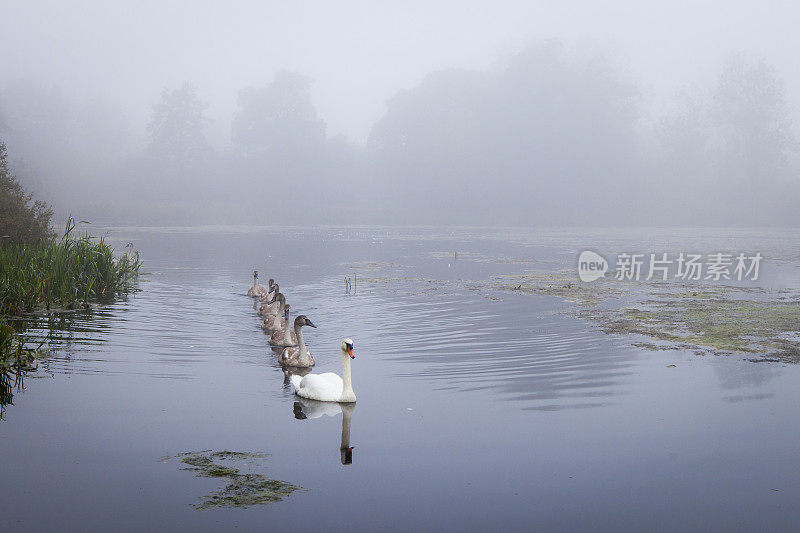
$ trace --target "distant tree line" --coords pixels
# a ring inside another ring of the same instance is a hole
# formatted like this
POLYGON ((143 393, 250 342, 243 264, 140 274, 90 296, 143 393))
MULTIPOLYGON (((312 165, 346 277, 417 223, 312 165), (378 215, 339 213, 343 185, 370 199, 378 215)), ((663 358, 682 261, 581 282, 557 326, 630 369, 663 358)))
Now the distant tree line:
POLYGON ((501 67, 486 71, 451 69, 431 73, 415 88, 393 96, 362 147, 341 136, 330 137, 311 100, 311 79, 281 70, 266 86, 241 89, 227 144, 209 141, 207 107, 191 84, 163 91, 153 107, 143 141, 137 144, 122 111, 104 102, 69 106, 57 93, 17 82, 0 91, 0 136, 16 149, 15 170, 31 187, 46 190, 54 202, 79 202, 100 220, 139 223, 265 223, 269 224, 370 223, 508 225, 549 224, 579 225, 664 224, 748 225, 797 224, 800 218, 792 202, 800 190, 795 137, 783 84, 772 66, 733 55, 721 68, 716 84, 705 91, 679 92, 674 111, 654 119, 647 116, 643 90, 603 56, 569 54, 555 41, 527 48, 501 67))

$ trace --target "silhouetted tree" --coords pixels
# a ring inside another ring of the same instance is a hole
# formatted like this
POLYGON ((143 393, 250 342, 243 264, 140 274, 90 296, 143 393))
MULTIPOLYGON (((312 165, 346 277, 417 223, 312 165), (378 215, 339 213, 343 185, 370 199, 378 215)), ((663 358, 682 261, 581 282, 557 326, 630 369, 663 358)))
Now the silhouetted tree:
POLYGON ((750 63, 738 55, 732 55, 724 65, 715 85, 705 94, 680 93, 676 111, 659 122, 657 136, 663 157, 655 161, 657 180, 648 188, 659 201, 653 205, 665 212, 672 205, 682 214, 682 219, 671 222, 692 224, 753 225, 771 224, 776 220, 796 219, 783 199, 800 194, 800 182, 790 164, 790 156, 796 145, 782 82, 772 67, 763 62, 750 63))
POLYGON ((737 176, 742 182, 764 184, 786 174, 789 151, 796 146, 783 83, 778 77, 773 67, 762 61, 750 64, 741 55, 732 55, 723 68, 712 96, 711 122, 716 129, 722 143, 724 165, 727 176, 737 176))
POLYGON ((29 81, 9 81, 0 92, 0 99, 3 103, 5 128, 3 138, 11 152, 11 159, 17 178, 29 189, 40 195, 46 190, 47 198, 72 199, 75 195, 75 183, 88 173, 77 154, 75 134, 75 111, 56 86, 44 87, 29 81))
POLYGON ((162 91, 160 99, 152 108, 152 114, 147 130, 149 139, 148 152, 152 157, 180 166, 185 166, 209 150, 209 145, 205 136, 204 129, 208 121, 204 114, 208 105, 199 99, 196 88, 190 84, 185 84, 178 89, 162 91))
POLYGON ((35 243, 51 237, 50 224, 53 212, 43 201, 34 201, 31 194, 24 190, 8 167, 6 145, 0 141, 0 246, 21 243, 35 243))
POLYGON ((307 157, 311 153, 316 156, 325 141, 325 123, 319 119, 310 97, 310 78, 285 71, 279 71, 268 87, 253 87, 241 90, 239 94, 239 103, 240 109, 233 120, 231 135, 234 145, 244 153, 252 155, 262 155, 267 154, 280 158, 295 156, 307 157))
POLYGON ((402 204, 406 222, 496 223, 565 222, 564 212, 573 215, 572 221, 588 222, 601 215, 607 223, 617 204, 633 193, 638 162, 636 123, 638 116, 638 90, 600 59, 579 61, 569 60, 556 42, 530 48, 512 59, 506 68, 488 72, 478 72, 456 69, 437 72, 426 77, 418 88, 400 93, 388 102, 386 115, 375 125, 368 140, 372 171, 389 183, 390 196, 402 204))
POLYGON ((318 116, 310 95, 310 78, 286 71, 279 71, 268 86, 243 89, 239 94, 239 109, 232 121, 231 136, 235 150, 235 161, 241 185, 246 190, 263 190, 261 197, 248 196, 248 200, 259 213, 264 211, 263 205, 267 201, 274 216, 280 213, 297 216, 296 206, 301 203, 307 208, 303 216, 312 218, 318 215, 325 199, 323 191, 330 192, 335 168, 328 164, 329 154, 326 144, 326 125, 318 116), (269 196, 280 198, 281 202, 269 202, 269 196))

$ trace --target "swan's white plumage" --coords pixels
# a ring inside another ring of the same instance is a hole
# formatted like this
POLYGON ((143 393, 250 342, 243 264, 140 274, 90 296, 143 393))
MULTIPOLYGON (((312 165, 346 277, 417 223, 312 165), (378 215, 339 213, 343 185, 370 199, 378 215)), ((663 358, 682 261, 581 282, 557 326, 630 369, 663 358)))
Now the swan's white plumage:
POLYGON ((309 374, 301 378, 295 375, 291 376, 291 381, 298 396, 318 401, 351 403, 357 401, 352 386, 350 362, 353 357, 353 340, 348 338, 343 341, 341 346, 343 371, 341 377, 335 373, 309 374))
POLYGON ((343 391, 343 381, 341 377, 334 373, 325 373, 321 374, 309 374, 303 377, 292 375, 291 380, 297 395, 309 399, 328 402, 337 402, 341 399, 343 391))

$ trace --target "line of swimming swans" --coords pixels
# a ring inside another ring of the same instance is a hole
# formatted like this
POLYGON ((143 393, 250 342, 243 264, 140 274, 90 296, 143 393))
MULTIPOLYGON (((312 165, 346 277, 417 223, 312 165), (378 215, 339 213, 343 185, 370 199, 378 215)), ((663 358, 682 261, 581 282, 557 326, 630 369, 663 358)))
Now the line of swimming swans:
POLYGON ((288 367, 292 369, 290 380, 296 395, 302 398, 324 402, 354 403, 357 399, 352 387, 351 370, 351 360, 355 358, 353 340, 349 338, 344 339, 341 345, 342 377, 334 373, 312 374, 304 370, 314 366, 315 361, 307 347, 302 334, 302 326, 317 327, 304 315, 297 316, 293 323, 293 328, 289 327, 289 315, 290 307, 275 281, 270 277, 267 288, 258 283, 258 271, 254 271, 253 286, 247 291, 247 295, 257 299, 254 305, 258 308, 258 314, 262 318, 262 328, 265 333, 270 333, 269 343, 279 354, 279 361, 283 368, 288 367))

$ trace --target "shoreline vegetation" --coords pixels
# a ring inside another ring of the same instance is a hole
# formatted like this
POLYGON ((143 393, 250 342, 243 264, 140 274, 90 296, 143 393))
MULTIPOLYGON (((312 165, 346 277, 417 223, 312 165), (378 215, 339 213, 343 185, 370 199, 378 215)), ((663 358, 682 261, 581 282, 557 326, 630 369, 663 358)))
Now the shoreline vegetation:
POLYGON ((59 238, 51 228, 52 209, 42 201, 34 200, 31 193, 24 190, 8 167, 6 146, 0 142, 0 370, 30 365, 34 355, 42 346, 32 349, 26 348, 21 331, 15 331, 12 318, 40 311, 53 312, 88 308, 93 304, 110 302, 118 293, 132 291, 142 265, 138 253, 130 250, 118 258, 103 237, 97 238, 87 234, 76 235, 76 221, 70 215, 63 234, 59 238))
POLYGON ((139 273, 141 262, 137 252, 116 257, 113 250, 103 239, 85 235, 73 238, 71 234, 75 228, 75 221, 70 217, 64 234, 59 240, 51 239, 32 244, 16 244, 0 249, 0 315, 16 316, 42 309, 50 311, 55 309, 66 310, 88 307, 90 303, 104 303, 110 301, 116 293, 130 290, 139 273))

